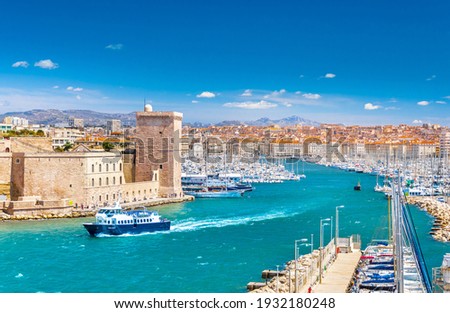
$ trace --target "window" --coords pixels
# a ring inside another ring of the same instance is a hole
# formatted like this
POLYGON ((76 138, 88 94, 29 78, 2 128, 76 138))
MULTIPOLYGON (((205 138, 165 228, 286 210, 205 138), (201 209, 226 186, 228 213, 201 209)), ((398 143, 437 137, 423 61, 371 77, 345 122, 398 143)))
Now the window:
POLYGON ((99 199, 100 203, 101 202, 101 198, 102 199, 100 194, 99 199))
POLYGON ((95 172, 94 164, 92 164, 92 172, 95 172))
POLYGON ((106 180, 106 184, 108 187, 109 183, 109 177, 107 177, 106 180))
POLYGON ((116 171, 116 164, 114 162, 113 167, 113 171, 116 171))
POLYGON ((117 184, 116 183, 116 177, 113 177, 113 185, 117 184))
POLYGON ((122 182, 122 176, 120 176, 120 181, 119 183, 121 186, 122 182))
POLYGON ((109 170, 109 164, 106 164, 106 172, 110 171, 109 170))
POLYGON ((122 171, 122 163, 119 163, 119 170, 122 171))
POLYGON ((95 184, 94 179, 93 177, 92 179, 91 185, 93 188, 95 184))
POLYGON ((109 199, 109 195, 107 193, 106 197, 106 201, 110 200, 109 199))
POLYGON ((99 165, 99 172, 103 171, 102 170, 102 167, 100 163, 99 165))
POLYGON ((163 165, 162 164, 158 167, 161 169, 163 169, 163 165))
POLYGON ((99 178, 99 186, 102 186, 102 180, 103 179, 99 178))

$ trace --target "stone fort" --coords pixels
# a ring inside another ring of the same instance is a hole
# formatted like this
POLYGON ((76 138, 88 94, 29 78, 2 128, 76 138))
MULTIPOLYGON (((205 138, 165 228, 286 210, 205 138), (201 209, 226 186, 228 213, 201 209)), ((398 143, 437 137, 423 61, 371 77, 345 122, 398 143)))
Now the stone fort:
POLYGON ((4 153, 0 155, 1 180, 5 181, 10 176, 10 200, 3 202, 3 210, 12 215, 28 211, 32 213, 39 210, 67 208, 91 208, 113 203, 120 198, 124 202, 137 202, 157 198, 178 198, 183 197, 181 185, 181 140, 182 114, 175 112, 155 112, 150 105, 146 105, 144 111, 136 113, 135 150, 126 152, 98 152, 86 151, 62 152, 51 152, 51 146, 46 147, 43 140, 33 149, 33 145, 28 142, 31 138, 25 140, 27 149, 21 149, 18 143, 10 153, 4 153))

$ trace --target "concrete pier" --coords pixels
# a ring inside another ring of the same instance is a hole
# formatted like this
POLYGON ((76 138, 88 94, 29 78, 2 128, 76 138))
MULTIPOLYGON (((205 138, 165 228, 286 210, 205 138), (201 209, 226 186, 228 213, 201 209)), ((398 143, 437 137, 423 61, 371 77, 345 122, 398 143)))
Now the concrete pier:
POLYGON ((361 250, 354 250, 353 252, 347 253, 342 253, 338 254, 334 262, 330 264, 327 270, 323 273, 322 283, 315 284, 312 288, 312 292, 317 293, 345 293, 351 279, 356 268, 361 255, 361 250))
POLYGON ((266 283, 250 282, 247 286, 247 291, 255 293, 305 293, 309 292, 324 293, 345 293, 353 277, 354 272, 360 259, 361 253, 359 240, 352 236, 344 240, 338 240, 338 242, 345 242, 344 246, 339 245, 339 249, 336 248, 333 240, 324 247, 322 251, 314 250, 313 253, 301 256, 297 261, 293 260, 287 262, 285 268, 278 272, 274 271, 264 270, 262 274, 262 278, 266 279, 266 283), (322 275, 320 278, 320 270, 322 267, 322 275), (341 251, 336 256, 336 250, 341 251))

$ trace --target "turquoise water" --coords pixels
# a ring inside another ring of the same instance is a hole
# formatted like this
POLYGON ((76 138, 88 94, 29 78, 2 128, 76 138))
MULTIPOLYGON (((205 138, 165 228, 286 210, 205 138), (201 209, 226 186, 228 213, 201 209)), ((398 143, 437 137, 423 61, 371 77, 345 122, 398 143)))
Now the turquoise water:
MULTIPOLYGON (((0 292, 218 292, 246 292, 246 284, 251 281, 260 281, 261 270, 274 268, 293 258, 294 240, 314 236, 315 249, 319 244, 319 219, 334 216, 336 205, 346 205, 339 213, 340 235, 360 234, 364 246, 373 239, 384 239, 387 235, 387 204, 383 194, 373 192, 376 177, 309 164, 305 166, 306 180, 276 184, 256 184, 256 189, 241 199, 199 199, 193 202, 163 206, 158 208, 161 214, 174 222, 170 232, 113 237, 90 238, 81 224, 93 218, 0 223, 0 292), (362 186, 362 192, 352 191, 359 179, 362 186)), ((440 265, 444 253, 450 251, 450 245, 436 242, 428 234, 433 219, 416 208, 411 208, 413 214, 426 260, 429 268, 440 265)), ((327 243, 330 239, 330 229, 327 225, 324 230, 324 238, 327 243)), ((301 247, 300 253, 307 253, 311 247, 301 247)))

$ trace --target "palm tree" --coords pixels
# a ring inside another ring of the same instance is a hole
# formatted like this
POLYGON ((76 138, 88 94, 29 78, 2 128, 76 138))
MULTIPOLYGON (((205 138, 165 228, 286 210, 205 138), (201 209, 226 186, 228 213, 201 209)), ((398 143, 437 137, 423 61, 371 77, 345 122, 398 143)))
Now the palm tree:
POLYGON ((72 149, 73 148, 73 144, 69 142, 66 142, 63 146, 63 150, 66 151, 68 151, 72 149))

